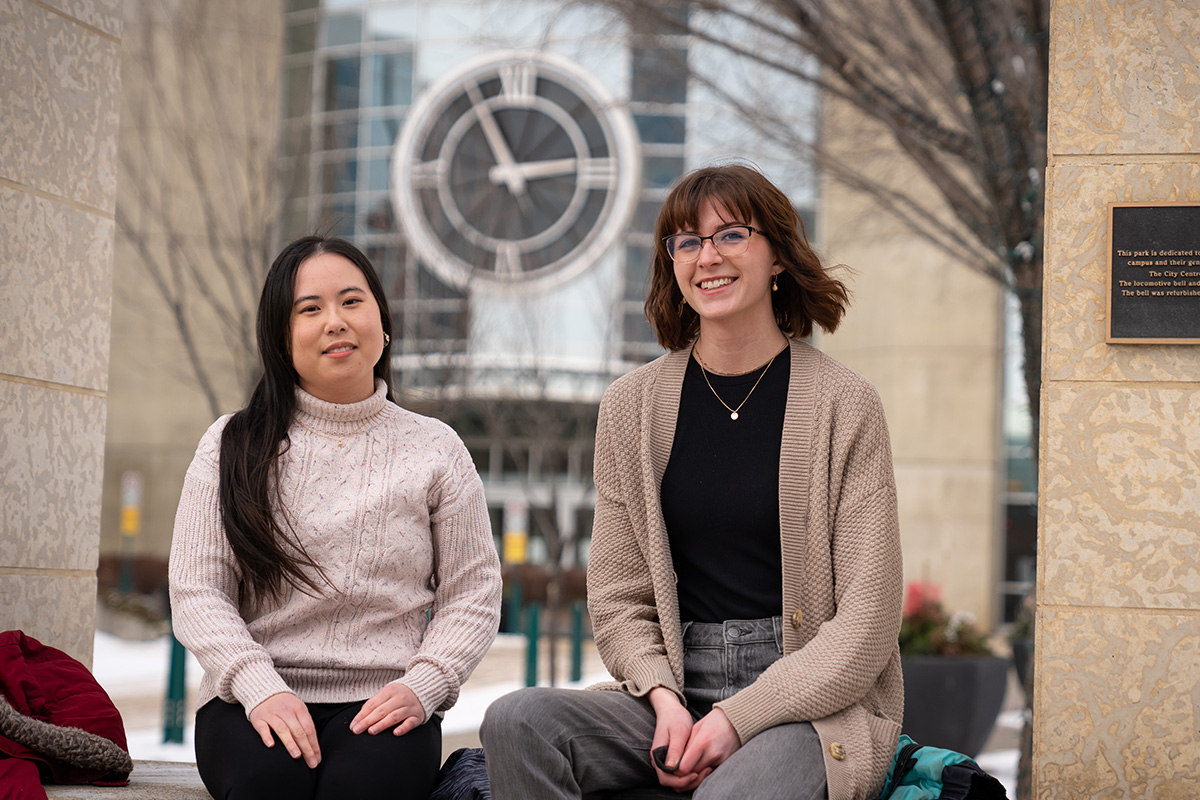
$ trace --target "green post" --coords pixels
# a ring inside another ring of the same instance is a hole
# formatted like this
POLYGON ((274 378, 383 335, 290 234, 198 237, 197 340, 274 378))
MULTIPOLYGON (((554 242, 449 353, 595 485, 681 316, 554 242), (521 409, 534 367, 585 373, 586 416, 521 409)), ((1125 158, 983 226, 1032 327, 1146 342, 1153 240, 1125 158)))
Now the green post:
POLYGON ((185 686, 186 652, 183 646, 175 637, 172 628, 171 635, 171 647, 167 693, 164 705, 164 726, 163 743, 183 743, 184 720, 186 711, 185 686))
POLYGON ((583 639, 583 607, 581 602, 574 602, 571 608, 571 660, 570 681, 577 682, 582 681, 583 639))
POLYGON ((126 598, 133 593, 133 558, 132 553, 133 541, 131 536, 123 534, 121 548, 121 559, 119 577, 119 592, 126 598))
POLYGON ((507 620, 509 632, 519 632, 523 629, 522 620, 522 612, 523 596, 522 587, 519 579, 514 577, 509 587, 508 608, 507 620))
POLYGON ((526 669, 525 686, 537 686, 538 662, 539 625, 540 604, 531 602, 528 606, 527 626, 526 630, 527 638, 526 669))

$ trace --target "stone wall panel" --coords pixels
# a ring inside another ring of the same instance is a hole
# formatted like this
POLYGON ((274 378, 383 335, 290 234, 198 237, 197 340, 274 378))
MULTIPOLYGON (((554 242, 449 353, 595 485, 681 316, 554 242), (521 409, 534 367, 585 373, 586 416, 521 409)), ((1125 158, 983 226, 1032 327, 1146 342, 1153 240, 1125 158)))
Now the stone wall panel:
POLYGON ((0 186, 0 216, 12 223, 0 229, 0 284, 12 288, 0 295, 0 319, 20 334, 21 346, 0 348, 0 372, 102 391, 107 387, 111 304, 111 271, 114 221, 110 218, 0 186))
POLYGON ((3 610, 4 630, 19 630, 45 644, 62 650, 91 668, 95 631, 95 618, 97 583, 95 575, 7 573, 0 569, 0 606, 3 610))
POLYGON ((98 552, 105 421, 105 399, 83 394, 52 390, 17 382, 0 382, 0 471, 0 497, 6 498, 0 509, 0 567, 94 570, 98 562, 98 552))
POLYGON ((1183 153, 1200 151, 1200 69, 1200 36, 1196 35, 1200 4, 1197 0, 1128 0, 1096 3, 1091 0, 1064 0, 1051 4, 1051 28, 1055 32, 1050 91, 1050 113, 1055 122, 1049 129, 1049 151, 1058 154, 1183 153))
POLYGON ((120 43, 32 3, 7 0, 0 5, 0 20, 15 17, 19 24, 0 24, 0 50, 7 53, 0 63, 0 162, 5 179, 109 213, 114 212, 117 169, 118 98, 120 83, 120 43))
POLYGON ((1196 775, 1200 773, 1200 653, 1200 615, 1184 614, 1055 609, 1044 612, 1038 633, 1039 671, 1043 674, 1037 698, 1037 799, 1102 798, 1109 800, 1189 800, 1196 795, 1196 775))
POLYGON ((1188 387, 1173 388, 1076 384, 1046 384, 1047 415, 1070 423, 1049 428, 1043 455, 1046 474, 1042 495, 1043 603, 1142 608, 1191 609, 1200 595, 1200 565, 1195 556, 1200 544, 1196 520, 1200 518, 1200 393, 1188 387))

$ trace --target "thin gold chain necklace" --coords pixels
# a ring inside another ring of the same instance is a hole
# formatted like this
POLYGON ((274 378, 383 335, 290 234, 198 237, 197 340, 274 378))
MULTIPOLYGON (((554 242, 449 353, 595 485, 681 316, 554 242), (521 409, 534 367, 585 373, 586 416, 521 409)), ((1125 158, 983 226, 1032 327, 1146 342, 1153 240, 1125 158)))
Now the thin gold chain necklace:
POLYGON ((367 419, 357 428, 338 437, 330 436, 320 432, 310 427, 297 417, 294 419, 301 427, 313 434, 326 439, 336 442, 338 447, 344 447, 343 440, 363 431, 375 418, 378 414, 378 412, 367 419))
POLYGON ((744 406, 765 375, 772 363, 779 353, 775 354, 762 369, 761 373, 750 390, 742 401, 736 408, 730 407, 720 396, 712 385, 708 377, 708 369, 693 348, 693 354, 702 369, 702 375, 710 390, 716 398, 730 413, 731 420, 735 421, 739 419, 739 414, 740 408, 744 406))

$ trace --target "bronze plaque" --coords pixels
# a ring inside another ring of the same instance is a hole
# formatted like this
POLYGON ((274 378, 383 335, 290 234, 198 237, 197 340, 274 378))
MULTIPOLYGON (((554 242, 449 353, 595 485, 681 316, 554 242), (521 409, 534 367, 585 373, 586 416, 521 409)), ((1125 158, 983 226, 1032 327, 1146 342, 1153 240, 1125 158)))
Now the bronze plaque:
POLYGON ((1109 244, 1108 343, 1200 343, 1200 203, 1114 203, 1109 205, 1109 244))

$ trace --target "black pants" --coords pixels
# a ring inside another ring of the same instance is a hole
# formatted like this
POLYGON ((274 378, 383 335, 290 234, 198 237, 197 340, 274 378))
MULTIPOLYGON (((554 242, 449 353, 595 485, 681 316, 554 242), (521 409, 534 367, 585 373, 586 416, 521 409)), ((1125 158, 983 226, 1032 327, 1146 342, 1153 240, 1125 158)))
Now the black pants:
POLYGON ((212 699, 197 712, 195 736, 197 767, 205 786, 216 800, 256 800, 260 798, 287 798, 291 800, 324 800, 362 798, 397 800, 427 800, 435 785, 441 758, 441 720, 436 716, 403 736, 396 737, 390 728, 377 734, 352 734, 348 726, 365 701, 325 704, 307 703, 317 732, 322 762, 311 770, 301 758, 293 759, 277 739, 274 748, 267 748, 247 718, 243 706, 212 699))

